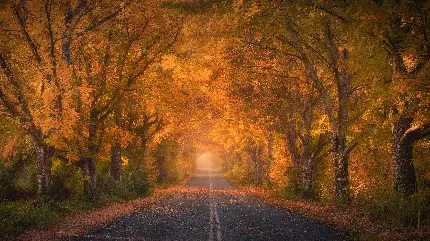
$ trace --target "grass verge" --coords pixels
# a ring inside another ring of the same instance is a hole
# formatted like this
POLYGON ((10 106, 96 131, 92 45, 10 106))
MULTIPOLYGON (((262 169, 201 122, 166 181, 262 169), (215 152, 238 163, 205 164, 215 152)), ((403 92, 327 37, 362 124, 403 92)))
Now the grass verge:
POLYGON ((350 236, 356 240, 372 241, 420 240, 430 240, 430 225, 427 224, 419 229, 407 227, 392 223, 384 222, 384 220, 371 220, 365 213, 361 211, 353 204, 340 208, 335 205, 325 204, 307 200, 289 200, 277 197, 273 192, 260 188, 238 186, 239 190, 247 194, 255 196, 272 205, 283 208, 302 215, 328 224, 340 230, 346 231, 350 236))
MULTIPOLYGON (((47 222, 35 222, 36 224, 25 225, 23 229, 17 231, 18 235, 7 237, 11 240, 21 240, 44 241, 57 240, 72 237, 76 237, 86 233, 92 229, 100 226, 122 216, 132 213, 149 206, 158 201, 178 191, 182 187, 172 187, 165 189, 155 189, 152 195, 132 200, 116 202, 112 200, 103 204, 99 203, 95 204, 78 202, 74 203, 71 202, 62 204, 62 211, 53 211, 53 209, 45 207, 48 212, 39 218, 47 222)), ((39 213, 40 209, 33 212, 39 213)), ((27 213, 24 216, 30 217, 27 213)), ((10 225, 18 225, 16 223, 10 225)))

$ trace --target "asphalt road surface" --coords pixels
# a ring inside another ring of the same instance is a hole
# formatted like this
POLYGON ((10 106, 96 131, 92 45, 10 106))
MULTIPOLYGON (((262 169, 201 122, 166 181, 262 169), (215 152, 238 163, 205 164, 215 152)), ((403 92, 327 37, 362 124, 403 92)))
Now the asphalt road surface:
POLYGON ((202 192, 192 193, 179 193, 163 200, 147 209, 120 218, 102 227, 76 239, 80 241, 89 240, 191 240, 209 240, 213 241, 228 240, 240 241, 249 240, 289 240, 293 241, 308 240, 328 240, 333 241, 349 239, 346 235, 326 225, 283 209, 271 206, 254 197, 231 192, 235 187, 230 183, 215 169, 200 169, 197 175, 189 182, 187 186, 204 188, 202 192))

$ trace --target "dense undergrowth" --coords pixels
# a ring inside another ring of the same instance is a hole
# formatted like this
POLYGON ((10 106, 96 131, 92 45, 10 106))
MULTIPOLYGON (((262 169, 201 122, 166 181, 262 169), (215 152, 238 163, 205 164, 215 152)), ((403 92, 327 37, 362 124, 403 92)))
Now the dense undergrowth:
POLYGON ((0 193, 2 194, 0 202, 0 239, 6 239, 30 229, 44 227, 48 227, 58 221, 65 215, 92 210, 114 203, 138 198, 150 195, 155 186, 167 187, 180 181, 185 176, 179 176, 169 175, 169 179, 159 183, 154 180, 143 171, 138 171, 125 168, 120 181, 116 181, 112 178, 107 170, 105 165, 98 166, 97 194, 95 199, 91 200, 86 200, 82 194, 82 185, 83 179, 78 168, 76 166, 60 162, 56 163, 53 169, 52 183, 50 193, 50 201, 42 203, 37 200, 35 190, 35 171, 30 161, 22 158, 15 160, 0 159, 0 193))
POLYGON ((406 197, 394 194, 378 195, 370 197, 363 196, 357 197, 353 204, 367 217, 374 221, 382 221, 391 224, 416 229, 420 229, 424 226, 430 224, 430 197, 429 192, 418 192, 409 197, 406 197))
POLYGON ((290 201, 305 202, 310 201, 318 205, 332 208, 339 211, 354 209, 357 214, 377 223, 383 223, 394 228, 402 228, 419 232, 430 225, 430 194, 428 174, 430 170, 425 156, 429 152, 421 146, 416 146, 414 163, 416 167, 418 191, 409 196, 403 195, 394 191, 392 176, 391 163, 388 155, 382 150, 377 150, 377 155, 371 156, 365 151, 367 147, 359 146, 360 151, 354 152, 351 158, 351 172, 349 176, 351 182, 350 189, 350 198, 345 200, 336 197, 333 190, 333 177, 330 171, 332 165, 329 153, 319 160, 315 168, 311 195, 303 196, 301 169, 293 164, 289 158, 289 154, 281 152, 272 162, 270 166, 266 167, 268 172, 263 178, 259 185, 256 181, 256 172, 252 165, 252 160, 246 152, 232 157, 222 165, 228 179, 239 186, 244 186, 264 188, 275 197, 290 201))
MULTIPOLYGON (((227 172, 226 177, 239 188, 249 192, 258 196, 268 202, 277 205, 280 204, 272 199, 285 201, 280 206, 320 220, 336 226, 348 232, 353 237, 359 240, 402 240, 406 238, 413 240, 425 240, 426 235, 430 235, 426 230, 430 227, 430 193, 428 190, 418 192, 408 197, 397 194, 389 190, 373 190, 372 194, 359 194, 353 197, 352 200, 337 200, 333 197, 323 196, 320 189, 322 185, 315 185, 316 189, 312 198, 306 198, 302 196, 299 187, 293 182, 283 182, 278 185, 264 183, 259 187, 255 185, 249 175, 236 175, 245 173, 241 172, 227 172), (356 225, 355 220, 364 221, 368 223, 364 225, 356 225), (384 234, 387 230, 394 235, 384 234), (333 220, 332 216, 339 216, 333 220), (370 225, 374 226, 373 228, 365 226, 370 225)), ((288 179, 288 174, 283 178, 288 179)))
POLYGON ((100 186, 104 186, 99 190, 97 199, 89 201, 78 199, 70 199, 54 200, 45 204, 40 204, 34 199, 11 201, 3 200, 0 204, 0 238, 6 238, 9 236, 18 234, 26 230, 36 228, 49 226, 57 221, 64 215, 70 214, 78 212, 87 211, 102 207, 112 203, 119 202, 145 196, 150 195, 152 190, 152 185, 140 175, 130 175, 131 177, 116 183, 109 177, 100 177, 100 186))

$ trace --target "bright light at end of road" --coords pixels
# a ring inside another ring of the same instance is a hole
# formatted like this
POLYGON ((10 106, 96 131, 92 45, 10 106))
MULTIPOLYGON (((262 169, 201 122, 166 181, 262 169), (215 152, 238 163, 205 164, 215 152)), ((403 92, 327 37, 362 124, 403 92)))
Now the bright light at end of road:
POLYGON ((215 168, 216 166, 214 159, 216 159, 209 153, 203 153, 203 154, 198 157, 197 156, 196 162, 196 166, 198 169, 205 168, 215 168))

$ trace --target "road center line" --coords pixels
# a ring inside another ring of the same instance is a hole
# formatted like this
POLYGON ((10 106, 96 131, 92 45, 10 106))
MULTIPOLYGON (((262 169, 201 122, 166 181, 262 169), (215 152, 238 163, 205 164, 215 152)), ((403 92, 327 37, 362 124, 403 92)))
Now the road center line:
POLYGON ((221 241, 221 229, 219 215, 218 216, 216 201, 215 203, 214 197, 212 197, 213 199, 214 212, 215 220, 215 227, 217 231, 217 240, 220 241, 221 241))
POLYGON ((214 227, 216 231, 216 239, 217 241, 221 241, 221 232, 220 221, 214 196, 212 192, 212 174, 210 170, 209 172, 209 180, 210 184, 209 186, 210 214, 210 220, 209 225, 210 223, 209 234, 209 241, 213 241, 214 239, 214 227))
POLYGON ((210 181, 209 196, 210 204, 209 202, 210 212, 210 217, 209 226, 210 224, 209 231, 209 241, 213 241, 214 239, 213 230, 214 232, 214 225, 213 220, 214 213, 213 209, 212 200, 211 195, 212 197, 211 191, 212 187, 212 183, 210 181))

